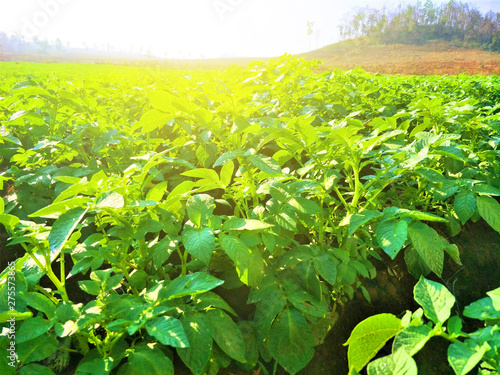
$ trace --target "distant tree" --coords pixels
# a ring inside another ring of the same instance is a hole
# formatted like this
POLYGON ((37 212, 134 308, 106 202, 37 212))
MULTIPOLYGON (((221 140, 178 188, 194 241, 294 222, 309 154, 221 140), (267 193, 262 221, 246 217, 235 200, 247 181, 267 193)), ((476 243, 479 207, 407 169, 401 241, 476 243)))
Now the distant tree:
POLYGON ((314 21, 307 21, 307 33, 309 40, 309 50, 311 50, 311 37, 314 31, 314 21))
POLYGON ((500 32, 500 13, 491 11, 483 15, 479 10, 472 5, 452 0, 439 6, 434 6, 431 0, 426 0, 424 4, 419 0, 415 5, 399 6, 395 12, 365 8, 357 10, 351 17, 343 21, 339 28, 340 33, 343 38, 366 36, 375 38, 384 43, 404 43, 417 44, 436 39, 462 42, 494 50, 499 50, 498 36, 500 32))
POLYGON ((57 52, 61 53, 63 50, 63 46, 62 42, 58 37, 55 42, 55 48, 57 52))
POLYGON ((38 47, 38 53, 45 55, 47 55, 48 54, 51 47, 51 45, 47 39, 39 40, 41 39, 36 38, 36 43, 38 47))

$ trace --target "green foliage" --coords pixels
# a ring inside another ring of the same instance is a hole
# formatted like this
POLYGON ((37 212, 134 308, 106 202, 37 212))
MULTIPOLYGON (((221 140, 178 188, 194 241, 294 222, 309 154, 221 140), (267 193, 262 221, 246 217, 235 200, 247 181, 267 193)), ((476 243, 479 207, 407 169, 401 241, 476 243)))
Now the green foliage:
POLYGON ((488 293, 490 296, 465 307, 464 316, 487 321, 485 327, 471 333, 462 332, 462 322, 459 316, 450 317, 452 308, 455 303, 455 297, 441 284, 421 277, 414 289, 414 298, 423 309, 424 315, 432 321, 426 323, 423 318, 421 308, 413 313, 407 311, 401 322, 402 326, 392 332, 389 327, 400 320, 390 314, 381 314, 373 316, 359 323, 354 329, 348 342, 349 348, 348 356, 350 369, 361 371, 388 339, 395 336, 392 346, 392 354, 378 359, 368 364, 368 374, 417 374, 417 365, 412 357, 433 337, 439 336, 451 342, 448 348, 448 361, 456 375, 463 375, 468 373, 478 366, 492 374, 498 374, 500 370, 500 355, 498 351, 500 339, 500 313, 498 306, 494 307, 500 288, 488 293), (375 351, 367 350, 366 345, 373 347, 375 351))
MULTIPOLYGON (((154 78, 139 69, 82 67, 82 73, 64 65, 55 76, 43 66, 7 66, 0 87, 0 187, 6 186, 0 205, 0 228, 9 244, 25 254, 0 274, 0 322, 8 329, 10 269, 14 272, 19 342, 16 372, 51 371, 53 358, 77 352, 81 357, 77 373, 173 372, 172 357, 174 350, 193 374, 213 374, 230 365, 248 371, 259 365, 264 369, 279 365, 292 375, 303 369, 338 318, 337 308, 364 290, 363 281, 377 277, 373 260, 401 257, 412 275, 442 274, 447 255, 460 264, 460 251, 441 235, 445 229, 455 236, 466 223, 483 219, 498 232, 499 160, 498 77, 393 77, 368 75, 364 71, 312 73, 313 64, 286 56, 266 64, 255 63, 245 70, 234 68, 221 72, 160 72, 154 78)), ((349 349, 360 370, 392 336, 411 356, 423 346, 430 335, 425 326, 403 328, 398 318, 392 317, 387 331, 376 333, 364 354, 349 349)), ((444 291, 430 284, 415 297, 433 323, 457 322, 445 312, 452 301, 444 291)), ((489 323, 497 319, 498 297, 469 306, 464 313, 489 323)), ((394 371, 413 371, 413 360, 399 351, 386 361, 394 371)), ((368 371, 381 368, 377 361, 368 371)))
POLYGON ((367 7, 358 11, 355 15, 348 19, 339 27, 341 34, 344 38, 349 37, 366 36, 373 37, 385 43, 396 43, 419 44, 436 40, 444 40, 458 42, 474 47, 478 46, 495 51, 500 50, 499 36, 500 28, 498 21, 500 14, 492 10, 483 15, 473 4, 451 1, 435 6, 432 1, 428 0, 424 3, 420 1, 415 4, 399 7, 397 11, 379 10, 367 7))

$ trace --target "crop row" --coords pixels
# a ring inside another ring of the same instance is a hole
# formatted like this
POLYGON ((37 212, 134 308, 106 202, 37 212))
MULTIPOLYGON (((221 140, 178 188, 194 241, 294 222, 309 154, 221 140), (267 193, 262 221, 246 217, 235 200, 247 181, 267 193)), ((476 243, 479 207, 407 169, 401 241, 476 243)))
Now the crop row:
MULTIPOLYGON (((498 77, 414 77, 371 75, 361 71, 312 73, 313 64, 285 56, 266 65, 256 63, 245 69, 233 68, 220 72, 188 72, 60 66, 55 74, 48 67, 23 66, 19 74, 6 64, 0 87, 0 191, 0 221, 9 240, 2 262, 15 261, 16 360, 10 367, 6 353, 0 355, 1 373, 54 373, 76 360, 77 374, 138 373, 173 374, 174 363, 180 359, 194 374, 213 374, 232 365, 247 371, 259 367, 265 373, 278 364, 293 375, 305 367, 338 318, 337 308, 351 299, 358 290, 371 299, 362 281, 377 277, 373 261, 403 257, 409 272, 416 277, 442 274, 446 256, 460 264, 460 250, 441 235, 445 229, 450 237, 459 233, 465 222, 483 220, 500 233, 500 116, 500 82, 498 77)), ((0 276, 0 323, 9 321, 8 267, 0 276)), ((7 334, 0 339, 3 348, 9 342, 7 334)))

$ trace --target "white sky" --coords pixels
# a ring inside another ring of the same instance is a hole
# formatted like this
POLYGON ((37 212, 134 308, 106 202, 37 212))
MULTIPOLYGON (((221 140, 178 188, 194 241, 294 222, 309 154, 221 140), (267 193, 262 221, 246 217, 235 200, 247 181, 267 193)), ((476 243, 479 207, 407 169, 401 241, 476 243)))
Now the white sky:
MULTIPOLYGON (((97 46, 101 48, 109 43, 116 49, 130 51, 133 44, 135 51, 151 49, 154 55, 173 57, 193 57, 246 56, 256 57, 277 56, 286 53, 299 53, 309 50, 309 38, 307 34, 307 21, 315 21, 314 32, 310 40, 312 49, 338 41, 338 24, 343 17, 357 7, 369 6, 374 8, 395 7, 400 1, 390 0, 141 0, 0 0, 0 31, 24 34, 27 40, 34 36, 53 41, 58 38, 74 47, 83 47, 83 41, 88 47, 97 46)), ((485 12, 489 10, 500 11, 500 0, 464 0, 485 12)), ((434 4, 444 3, 448 0, 434 0, 434 4)), ((406 5, 415 1, 403 0, 406 5)))

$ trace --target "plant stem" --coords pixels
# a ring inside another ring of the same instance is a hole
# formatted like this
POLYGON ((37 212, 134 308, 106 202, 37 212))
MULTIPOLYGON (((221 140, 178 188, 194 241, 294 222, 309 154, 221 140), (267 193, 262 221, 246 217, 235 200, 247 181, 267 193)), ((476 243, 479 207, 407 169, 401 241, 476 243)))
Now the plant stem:
POLYGON ((348 212, 351 212, 351 208, 350 207, 347 203, 343 197, 343 196, 339 190, 335 185, 333 188, 341 202, 345 208, 348 212))
POLYGON ((22 244, 25 250, 30 256, 38 267, 46 274, 53 283, 57 290, 61 295, 63 301, 69 301, 66 290, 64 286, 54 273, 51 267, 50 260, 50 255, 48 262, 46 258, 45 259, 47 264, 43 265, 38 259, 35 254, 28 250, 27 246, 24 244, 22 244))
POLYGON ((250 168, 248 164, 245 159, 245 161, 243 164, 245 168, 245 175, 246 175, 249 186, 254 208, 258 206, 259 202, 254 183, 250 168))
MULTIPOLYGON (((187 274, 187 265, 186 263, 187 259, 187 255, 182 253, 179 247, 177 246, 176 248, 180 259, 182 268, 181 271, 181 276, 183 276, 187 274)), ((187 251, 186 252, 187 254, 187 251)))
POLYGON ((362 189, 359 178, 359 169, 358 171, 359 166, 357 162, 356 161, 356 166, 353 165, 354 181, 354 189, 355 191, 353 199, 351 203, 351 205, 355 211, 361 194, 360 194, 362 189))

